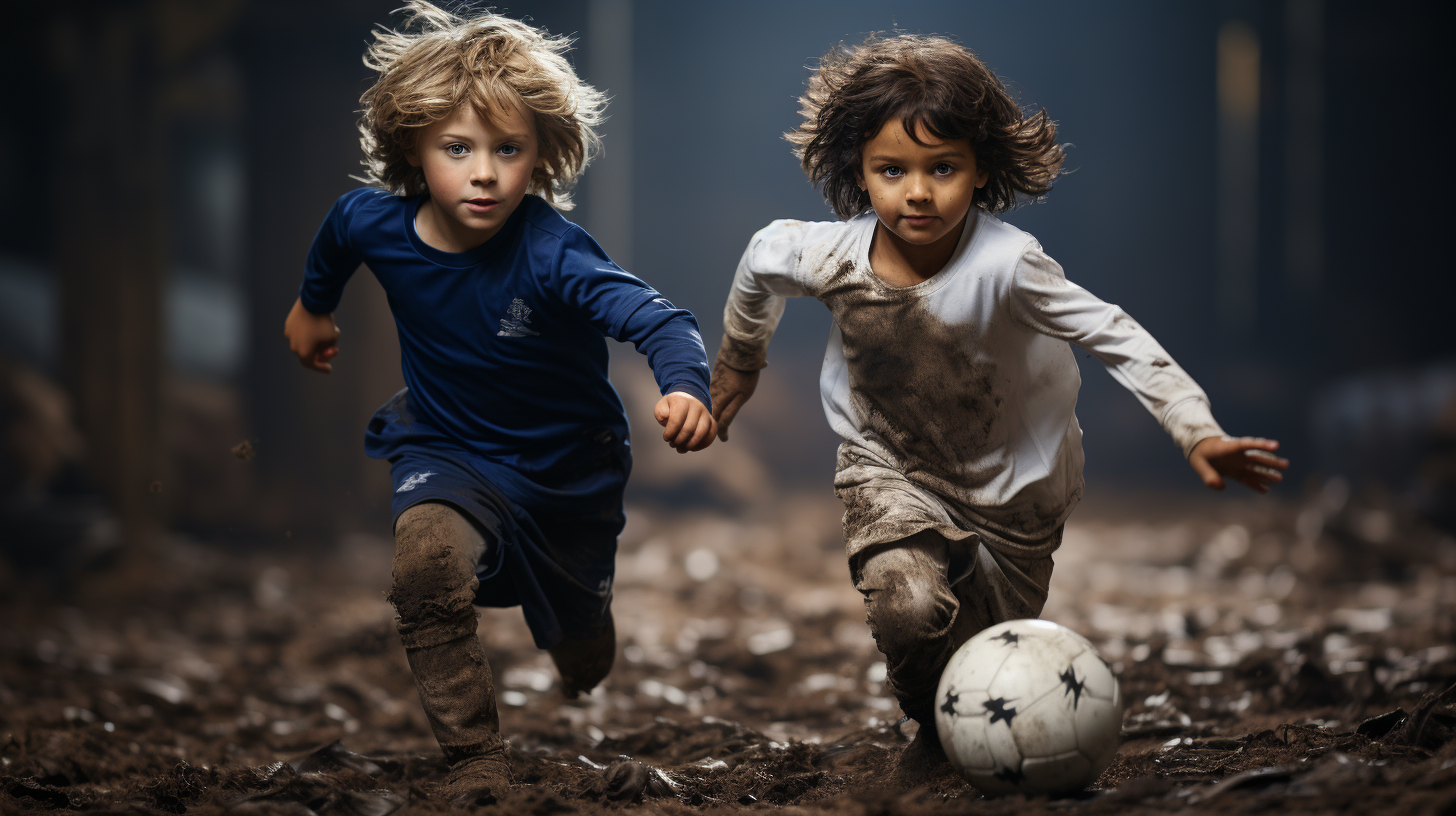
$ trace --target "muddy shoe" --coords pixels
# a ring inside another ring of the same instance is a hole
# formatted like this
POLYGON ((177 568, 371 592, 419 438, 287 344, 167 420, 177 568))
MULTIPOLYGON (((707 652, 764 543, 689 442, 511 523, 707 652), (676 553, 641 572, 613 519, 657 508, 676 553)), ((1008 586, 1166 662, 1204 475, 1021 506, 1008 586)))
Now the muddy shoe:
POLYGON ((566 637, 557 645, 548 650, 560 674, 562 695, 568 700, 574 700, 595 688, 609 672, 614 662, 616 644, 614 624, 609 611, 603 628, 596 633, 583 637, 566 637))
POLYGON ((472 755, 453 762, 439 795, 446 801, 459 808, 469 808, 479 805, 493 804, 511 788, 511 775, 503 747, 491 752, 472 755))
POLYGON ((947 776, 956 776, 955 771, 942 747, 935 726, 931 724, 922 725, 909 744, 901 751, 891 775, 891 784, 896 787, 905 788, 924 786, 947 776))

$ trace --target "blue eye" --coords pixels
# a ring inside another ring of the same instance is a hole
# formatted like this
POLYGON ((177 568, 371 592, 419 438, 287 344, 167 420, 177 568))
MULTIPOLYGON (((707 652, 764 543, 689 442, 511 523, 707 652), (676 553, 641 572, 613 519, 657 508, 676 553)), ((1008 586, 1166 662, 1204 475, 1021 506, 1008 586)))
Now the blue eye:
POLYGON ((904 171, 900 168, 896 166, 888 166, 882 171, 885 175, 891 178, 896 178, 903 175, 904 171))
POLYGON ((449 155, 457 157, 466 155, 470 150, 465 145, 458 143, 453 143, 444 148, 449 155))
POLYGON ((517 154, 520 150, 516 145, 510 144, 506 144, 501 146, 498 150, 503 156, 511 156, 517 154))

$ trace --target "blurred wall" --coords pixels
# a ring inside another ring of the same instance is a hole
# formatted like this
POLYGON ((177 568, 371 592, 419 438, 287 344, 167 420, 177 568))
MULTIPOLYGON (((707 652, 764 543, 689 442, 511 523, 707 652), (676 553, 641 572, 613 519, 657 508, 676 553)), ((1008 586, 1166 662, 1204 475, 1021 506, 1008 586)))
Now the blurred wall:
MULTIPOLYGON (((572 0, 502 4, 501 11, 581 39, 572 57, 582 74, 615 96, 600 163, 583 177, 576 219, 637 274, 698 315, 710 353, 719 339, 721 306, 737 259, 752 233, 773 218, 829 219, 830 211, 805 180, 781 135, 797 124, 797 98, 814 60, 834 43, 892 30, 952 35, 975 50, 1008 82, 1024 106, 1048 108, 1070 148, 1069 173, 1046 200, 1006 216, 1037 236, 1073 280, 1131 312, 1205 387, 1229 431, 1279 436, 1296 463, 1295 482, 1317 458, 1308 422, 1323 394, 1351 375, 1387 369, 1417 370, 1453 356, 1443 304, 1450 291, 1437 243, 1450 171, 1435 149, 1438 36, 1423 4, 1331 2, 1106 3, 826 2, 671 3, 664 0, 572 0)), ((16 10, 20 39, 4 58, 14 82, 11 127, 0 132, 0 338, 2 352, 67 383, 74 397, 96 404, 60 351, 63 339, 92 329, 60 308, 62 270, 80 235, 142 207, 158 221, 157 253, 133 274, 161 315, 158 382, 135 378, 113 387, 143 389, 163 408, 130 422, 163 438, 155 466, 125 478, 177 486, 151 501, 162 518, 277 535, 296 530, 376 529, 388 518, 385 466, 361 455, 364 420, 400 384, 393 328, 377 284, 358 273, 340 310, 343 355, 335 376, 306 373, 287 352, 280 333, 315 228, 357 168, 356 99, 370 78, 359 60, 372 25, 386 22, 394 2, 241 0, 209 6, 121 0, 16 10), (68 29, 108 43, 104 19, 121 20, 133 40, 118 59, 141 105, 136 116, 69 114, 107 71, 101 50, 77 51, 68 29), (155 204, 124 181, 127 156, 93 146, 141 145, 165 195, 155 204), (256 444, 250 462, 229 452, 243 438, 256 444)), ((775 385, 773 420, 796 446, 765 444, 756 452, 782 480, 827 480, 834 442, 821 417, 815 377, 830 319, 816 302, 792 302, 770 354, 775 385)), ((1081 353, 1084 383, 1079 408, 1093 484, 1197 487, 1153 419, 1081 353)))

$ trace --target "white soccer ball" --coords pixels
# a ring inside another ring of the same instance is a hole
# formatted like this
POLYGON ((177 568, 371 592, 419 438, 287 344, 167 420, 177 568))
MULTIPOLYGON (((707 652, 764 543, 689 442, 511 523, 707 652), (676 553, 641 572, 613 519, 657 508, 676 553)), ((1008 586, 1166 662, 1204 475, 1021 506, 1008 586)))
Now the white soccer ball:
POLYGON ((940 740, 950 761, 974 787, 986 794, 1014 793, 1059 793, 1079 790, 1094 782, 1111 761, 1118 748, 1123 709, 1118 681, 1087 640, 1063 626, 1044 620, 1014 620, 990 627, 968 640, 951 657, 938 685, 935 716, 940 740))

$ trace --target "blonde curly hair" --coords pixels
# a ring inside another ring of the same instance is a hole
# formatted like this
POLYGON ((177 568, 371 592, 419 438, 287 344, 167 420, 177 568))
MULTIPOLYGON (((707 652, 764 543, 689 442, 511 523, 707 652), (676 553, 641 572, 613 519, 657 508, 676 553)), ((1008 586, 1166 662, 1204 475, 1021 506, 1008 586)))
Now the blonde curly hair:
POLYGON ((361 97, 360 143, 365 155, 362 181, 400 195, 413 196, 427 191, 423 171, 407 161, 423 128, 446 117, 460 104, 471 104, 483 118, 514 109, 532 114, 537 128, 540 157, 527 189, 563 211, 573 207, 569 192, 575 180, 600 150, 601 139, 596 130, 603 120, 606 95, 580 80, 563 55, 573 42, 569 38, 550 36, 528 25, 488 11, 466 18, 424 0, 407 0, 400 29, 376 28, 363 62, 380 76, 361 97))

